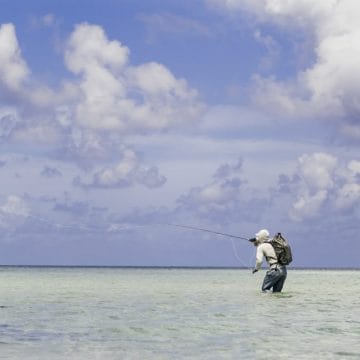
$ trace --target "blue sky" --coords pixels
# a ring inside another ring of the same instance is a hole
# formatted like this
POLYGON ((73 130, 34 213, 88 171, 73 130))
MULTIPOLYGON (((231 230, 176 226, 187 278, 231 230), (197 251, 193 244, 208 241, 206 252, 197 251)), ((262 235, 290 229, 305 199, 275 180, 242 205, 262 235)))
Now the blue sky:
POLYGON ((164 225, 172 222, 250 237, 262 227, 273 233, 282 231, 294 247, 294 266, 358 267, 360 178, 359 142, 360 136, 360 54, 358 17, 360 6, 356 0, 326 1, 225 0, 171 1, 38 1, 0 0, 0 180, 0 217, 1 239, 0 264, 98 265, 251 266, 254 249, 249 244, 210 234, 164 225))

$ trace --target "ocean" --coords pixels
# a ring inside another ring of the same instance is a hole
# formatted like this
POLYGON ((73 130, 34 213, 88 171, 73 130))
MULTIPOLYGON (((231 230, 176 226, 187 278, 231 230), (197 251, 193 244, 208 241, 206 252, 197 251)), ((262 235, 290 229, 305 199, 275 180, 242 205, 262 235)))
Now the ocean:
POLYGON ((0 359, 208 359, 360 359, 360 270, 295 270, 289 269, 283 293, 277 294, 261 293, 260 289, 265 270, 254 274, 248 269, 188 269, 166 268, 107 268, 1 267, 0 272, 0 359))

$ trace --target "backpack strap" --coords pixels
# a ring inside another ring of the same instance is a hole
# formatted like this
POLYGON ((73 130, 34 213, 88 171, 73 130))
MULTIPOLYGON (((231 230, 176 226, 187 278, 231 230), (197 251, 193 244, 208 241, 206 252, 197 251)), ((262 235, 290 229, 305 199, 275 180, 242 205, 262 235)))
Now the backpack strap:
POLYGON ((269 245, 270 244, 274 251, 275 255, 275 257, 271 256, 267 256, 265 255, 266 260, 270 265, 270 260, 273 259, 271 260, 275 260, 275 262, 273 262, 270 266, 277 264, 278 264, 278 259, 276 255, 276 252, 274 248, 271 243, 271 241, 268 241, 269 245))

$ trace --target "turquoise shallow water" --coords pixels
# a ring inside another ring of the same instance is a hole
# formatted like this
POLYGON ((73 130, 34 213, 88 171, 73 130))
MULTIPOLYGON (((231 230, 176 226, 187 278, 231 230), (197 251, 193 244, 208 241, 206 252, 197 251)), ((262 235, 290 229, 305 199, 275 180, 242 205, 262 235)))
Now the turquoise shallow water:
POLYGON ((282 294, 264 294, 259 291, 265 271, 252 275, 250 270, 198 269, 138 269, 104 268, 0 268, 0 359, 360 359, 360 271, 310 270, 289 270, 287 281, 282 294))

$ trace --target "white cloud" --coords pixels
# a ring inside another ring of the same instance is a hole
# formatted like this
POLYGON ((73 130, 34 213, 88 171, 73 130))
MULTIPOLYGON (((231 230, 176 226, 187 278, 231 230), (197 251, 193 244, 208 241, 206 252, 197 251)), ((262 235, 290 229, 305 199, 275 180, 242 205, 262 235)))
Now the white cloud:
POLYGON ((26 204, 22 198, 18 196, 14 195, 9 195, 6 200, 4 204, 0 207, 0 211, 5 214, 20 216, 27 216, 29 212, 29 210, 26 204))
POLYGON ((18 90, 28 75, 29 74, 29 70, 25 62, 22 58, 21 53, 16 36, 15 32, 15 28, 13 24, 9 23, 0 26, 0 85, 3 84, 7 89, 14 90, 18 90))
POLYGON ((78 85, 80 93, 79 99, 75 103, 75 118, 78 123, 88 128, 125 130, 138 129, 161 129, 179 122, 185 122, 199 114, 201 107, 197 99, 197 92, 189 87, 184 79, 178 79, 163 65, 156 63, 147 63, 137 66, 130 66, 129 61, 129 49, 117 41, 108 39, 103 29, 99 26, 87 24, 80 24, 75 29, 68 42, 65 56, 68 69, 80 77, 78 85))
POLYGON ((0 108, 0 140, 4 141, 13 135, 14 131, 18 128, 20 121, 18 117, 18 113, 16 109, 12 108, 2 107, 4 108, 0 108))
POLYGON ((300 176, 303 178, 310 188, 317 190, 324 189, 328 189, 332 188, 334 184, 333 179, 334 171, 336 168, 337 163, 337 159, 333 156, 325 153, 316 153, 312 154, 306 154, 302 155, 299 159, 299 168, 300 176))
POLYGON ((346 209, 354 205, 359 205, 360 201, 360 184, 358 183, 348 183, 350 184, 346 184, 337 191, 335 203, 336 207, 340 209, 346 209))
POLYGON ((208 3, 218 8, 222 8, 228 11, 246 11, 257 17, 258 21, 269 21, 276 23, 295 26, 304 25, 316 26, 316 22, 318 22, 332 12, 339 1, 337 0, 320 0, 316 2, 309 0, 289 0, 285 1, 273 0, 207 0, 208 3))
POLYGON ((136 175, 136 181, 145 186, 148 188, 157 188, 162 186, 167 180, 167 178, 163 175, 159 173, 159 171, 158 167, 154 166, 150 167, 141 167, 138 171, 136 175))
POLYGON ((0 207, 0 227, 4 229, 16 229, 16 227, 25 222, 29 214, 29 209, 25 201, 20 197, 16 195, 9 195, 6 199, 4 203, 0 207))
POLYGON ((100 69, 105 70, 106 67, 113 70, 119 70, 125 65, 128 60, 129 50, 117 41, 110 41, 108 40, 104 31, 100 26, 85 24, 77 25, 68 42, 65 57, 66 63, 69 69, 75 73, 83 73, 90 75, 93 70, 100 69))
POLYGON ((87 183, 79 179, 75 179, 75 184, 87 188, 118 188, 131 186, 137 183, 141 184, 149 188, 154 188, 162 186, 166 181, 166 177, 160 174, 157 167, 145 167, 141 165, 140 160, 135 152, 130 149, 125 149, 122 153, 122 157, 120 162, 113 166, 106 167, 95 172, 91 181, 87 183))
POLYGON ((352 160, 347 164, 346 168, 343 172, 344 176, 346 179, 344 185, 337 190, 335 204, 337 208, 342 209, 347 209, 351 207, 356 205, 360 206, 360 161, 356 160, 352 160))
POLYGON ((256 77, 254 102, 271 109, 280 115, 291 115, 296 118, 305 117, 343 118, 344 126, 341 132, 351 137, 360 138, 358 117, 360 112, 360 44, 358 40, 360 36, 360 3, 356 0, 326 0, 322 1, 300 0, 279 1, 275 0, 210 0, 209 3, 225 10, 230 13, 246 12, 254 15, 259 23, 270 23, 280 27, 286 31, 301 31, 313 40, 313 50, 316 58, 307 69, 300 71, 294 76, 285 81, 279 81, 274 78, 264 79, 256 77), (349 126, 358 131, 346 131, 349 126))
POLYGON ((347 167, 351 173, 353 175, 351 176, 358 177, 360 174, 360 161, 356 160, 353 160, 349 162, 347 167))
MULTIPOLYGON (((11 24, 2 25, 0 29, 0 86, 8 91, 0 93, 1 101, 9 105, 5 108, 0 108, 0 138, 13 140, 19 143, 42 143, 63 149, 63 159, 74 159, 79 163, 85 158, 88 166, 92 159, 96 161, 109 155, 110 151, 121 142, 121 138, 124 134, 157 131, 188 123, 196 119, 203 109, 203 105, 199 101, 197 92, 188 85, 185 79, 179 79, 164 65, 153 62, 132 66, 129 61, 129 49, 117 40, 109 40, 104 30, 99 26, 84 23, 76 26, 65 45, 65 57, 66 65, 73 74, 73 78, 62 81, 59 89, 51 88, 28 76, 29 71, 21 55, 15 33, 15 27, 11 24), (9 113, 9 106, 13 106, 15 110, 9 113), (10 89, 11 96, 6 97, 10 89)), ((47 20, 50 24, 53 18, 48 16, 47 20)))
POLYGON ((181 205, 186 207, 191 211, 199 212, 201 214, 223 213, 224 214, 232 212, 241 203, 243 199, 241 199, 243 182, 239 177, 242 172, 242 160, 240 159, 235 164, 224 164, 220 166, 214 174, 212 182, 203 186, 192 188, 187 195, 180 197, 178 201, 181 205))
POLYGON ((85 126, 96 128, 115 128, 121 126, 121 113, 119 107, 119 103, 125 96, 125 90, 123 82, 118 76, 128 60, 129 49, 115 41, 109 41, 103 29, 99 26, 83 24, 77 26, 69 39, 65 55, 66 64, 72 72, 81 76, 79 87, 82 96, 82 100, 76 105, 76 118, 79 123, 85 126))
POLYGON ((292 192, 295 197, 290 214, 291 218, 295 220, 299 220, 319 217, 321 214, 335 212, 341 213, 342 210, 347 210, 360 204, 360 162, 356 160, 352 160, 345 164, 341 164, 339 159, 329 154, 323 153, 315 153, 313 154, 304 154, 298 160, 298 166, 296 174, 298 180, 295 185, 292 185, 292 192))
POLYGON ((310 218, 318 215, 322 205, 327 199, 330 191, 334 186, 334 173, 337 164, 337 160, 334 156, 324 153, 315 153, 313 154, 303 154, 298 160, 298 170, 297 174, 301 181, 297 197, 291 212, 291 217, 296 220, 300 220, 306 218, 310 218))
MULTIPOLYGON (((164 65, 154 62, 144 63, 134 66, 130 63, 130 50, 118 40, 110 40, 102 27, 84 23, 76 26, 65 44, 64 50, 65 64, 74 76, 59 82, 59 88, 51 88, 29 75, 30 71, 22 58, 14 27, 11 23, 0 26, 0 91, 0 102, 8 105, 0 108, 0 141, 12 145, 39 146, 51 156, 64 161, 75 162, 81 169, 93 172, 94 176, 85 182, 79 178, 78 185, 85 186, 114 188, 139 184, 147 188, 161 187, 167 180, 156 166, 145 166, 137 157, 132 169, 124 173, 125 164, 129 159, 123 159, 114 165, 113 157, 114 153, 124 141, 124 135, 140 133, 142 137, 146 134, 190 123, 196 119, 203 109, 203 105, 199 101, 197 91, 191 88, 185 79, 178 78, 164 65), (100 161, 104 168, 99 168, 100 161)), ((49 14, 43 18, 43 25, 53 26, 56 19, 49 14)))
POLYGON ((93 185, 101 187, 107 187, 128 186, 133 182, 134 174, 138 166, 138 160, 136 154, 131 150, 125 150, 123 154, 121 162, 116 165, 115 166, 103 169, 95 173, 94 178, 93 185))
POLYGON ((73 127, 67 139, 68 143, 66 146, 66 152, 68 152, 71 157, 82 159, 91 159, 96 160, 105 158, 107 153, 106 143, 105 145, 106 140, 98 133, 90 129, 85 129, 73 127))
POLYGON ((326 190, 320 190, 313 194, 309 194, 309 192, 305 190, 304 192, 299 195, 296 201, 293 205, 292 211, 290 215, 295 220, 302 220, 306 218, 311 218, 319 215, 319 210, 326 199, 327 199, 328 193, 326 190))

